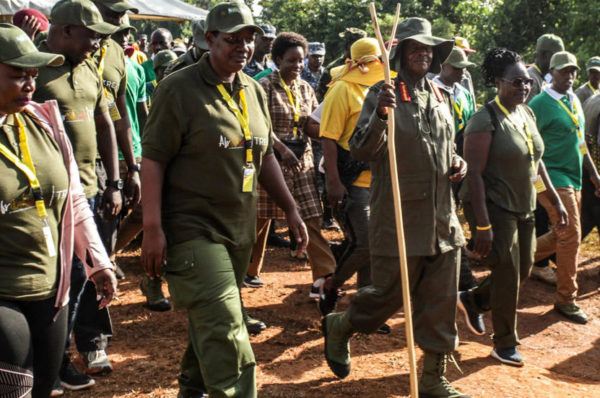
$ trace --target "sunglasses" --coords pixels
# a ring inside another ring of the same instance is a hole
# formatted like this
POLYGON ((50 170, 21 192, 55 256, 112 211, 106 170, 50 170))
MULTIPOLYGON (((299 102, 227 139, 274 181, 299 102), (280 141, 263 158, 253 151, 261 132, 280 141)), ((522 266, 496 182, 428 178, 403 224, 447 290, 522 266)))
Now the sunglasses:
POLYGON ((519 88, 523 86, 531 86, 533 83, 533 79, 529 78, 516 78, 511 80, 502 78, 502 80, 506 82, 511 84, 514 88, 519 88))

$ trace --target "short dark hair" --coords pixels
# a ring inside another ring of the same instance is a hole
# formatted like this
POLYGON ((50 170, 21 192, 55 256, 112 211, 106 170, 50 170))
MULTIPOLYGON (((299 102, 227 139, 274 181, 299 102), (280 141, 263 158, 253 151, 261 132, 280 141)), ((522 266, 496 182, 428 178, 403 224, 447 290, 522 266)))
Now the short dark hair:
POLYGON ((286 51, 291 48, 296 47, 302 47, 306 56, 308 52, 308 46, 307 41, 305 37, 297 33, 291 32, 282 32, 278 34, 273 43, 271 54, 273 61, 275 61, 277 57, 283 57, 286 51))
POLYGON ((492 48, 486 55, 481 67, 486 85, 491 87, 495 85, 496 78, 502 78, 505 74, 508 67, 521 62, 521 58, 518 53, 504 48, 492 48))

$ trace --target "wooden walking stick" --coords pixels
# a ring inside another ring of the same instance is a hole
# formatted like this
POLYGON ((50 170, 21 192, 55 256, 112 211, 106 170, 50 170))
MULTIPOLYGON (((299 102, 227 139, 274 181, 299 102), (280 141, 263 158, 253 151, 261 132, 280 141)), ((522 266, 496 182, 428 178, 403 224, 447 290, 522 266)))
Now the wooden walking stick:
MULTIPOLYGON (((412 311, 410 295, 410 288, 408 275, 401 203, 401 194, 399 185, 395 143, 395 129, 394 110, 390 109, 388 113, 388 132, 387 136, 391 178, 393 194, 397 238, 404 309, 407 345, 409 357, 410 379, 410 385, 411 397, 418 398, 418 382, 416 365, 414 341, 412 321, 412 311)), ((372 1, 369 6, 371 16, 376 36, 381 50, 383 62, 385 82, 392 85, 389 60, 389 53, 392 47, 400 12, 401 4, 397 4, 396 12, 391 37, 386 49, 379 27, 376 12, 375 5, 372 1)))

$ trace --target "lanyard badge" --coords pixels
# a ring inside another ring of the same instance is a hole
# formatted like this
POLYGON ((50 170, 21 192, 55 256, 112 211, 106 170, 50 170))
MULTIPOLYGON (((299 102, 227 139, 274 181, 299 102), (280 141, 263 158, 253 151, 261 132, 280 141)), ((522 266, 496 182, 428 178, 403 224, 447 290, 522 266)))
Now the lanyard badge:
POLYGON ((244 144, 245 150, 245 163, 242 169, 243 173, 242 184, 242 192, 253 192, 254 180, 256 172, 253 161, 253 139, 249 127, 249 119, 246 100, 243 89, 240 89, 239 94, 242 110, 233 100, 222 84, 218 84, 217 88, 230 109, 234 114, 238 120, 242 128, 245 140, 244 144))
POLYGON ((37 177, 27 141, 27 137, 23 123, 20 119, 20 116, 18 113, 14 115, 19 132, 19 145, 23 160, 20 159, 4 145, 0 143, 0 152, 20 170, 25 174, 29 181, 32 191, 35 203, 36 209, 42 223, 42 230, 48 251, 49 257, 56 257, 56 249, 50 228, 47 219, 47 213, 43 197, 43 193, 39 181, 37 177))

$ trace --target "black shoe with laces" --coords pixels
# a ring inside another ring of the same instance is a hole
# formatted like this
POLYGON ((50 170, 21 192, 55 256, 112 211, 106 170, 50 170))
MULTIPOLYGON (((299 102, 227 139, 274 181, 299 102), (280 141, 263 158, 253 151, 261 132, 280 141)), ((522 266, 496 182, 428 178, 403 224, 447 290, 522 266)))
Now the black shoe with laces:
POLYGON ((460 310, 464 314, 466 323, 468 327, 474 334, 479 335, 484 335, 486 331, 485 326, 482 315, 469 300, 469 292, 465 291, 459 291, 458 294, 457 305, 460 310))
POLYGON ((257 275, 252 276, 248 274, 247 274, 243 282, 243 285, 247 287, 255 288, 259 288, 264 286, 265 284, 263 280, 257 275))
POLYGON ((514 366, 520 367, 524 365, 523 360, 517 348, 515 347, 508 347, 504 348, 494 348, 491 353, 491 356, 496 359, 503 363, 514 366))
POLYGON ((91 387, 91 386, 95 385, 95 380, 85 374, 78 372, 73 366, 70 362, 65 365, 63 365, 59 373, 60 383, 62 387, 69 390, 76 391, 91 387))

